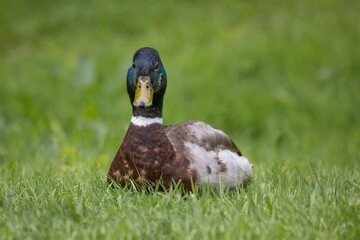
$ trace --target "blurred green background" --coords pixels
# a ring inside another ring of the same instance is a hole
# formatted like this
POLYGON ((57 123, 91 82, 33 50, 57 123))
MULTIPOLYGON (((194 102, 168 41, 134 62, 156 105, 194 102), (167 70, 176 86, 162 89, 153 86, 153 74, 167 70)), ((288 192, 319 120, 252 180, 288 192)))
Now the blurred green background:
POLYGON ((116 238, 131 239, 232 239, 237 238, 288 239, 356 239, 359 233, 360 97, 360 30, 359 17, 360 1, 315 0, 286 1, 279 0, 261 1, 93 1, 0 0, 0 239, 112 239, 116 238), (168 78, 168 88, 165 96, 164 123, 168 125, 187 120, 201 120, 225 131, 234 141, 246 157, 254 164, 254 179, 246 190, 238 189, 235 195, 188 197, 186 201, 175 193, 134 194, 126 189, 108 189, 105 181, 108 168, 122 140, 131 119, 131 107, 126 91, 126 73, 131 64, 133 52, 146 45, 159 50, 168 78))
POLYGON ((92 168, 105 178, 108 167, 121 142, 131 118, 131 109, 125 86, 126 73, 131 64, 133 54, 139 47, 150 46, 159 51, 168 76, 168 85, 164 109, 164 124, 172 124, 191 119, 203 121, 223 130, 232 137, 240 149, 255 165, 255 174, 278 163, 308 169, 309 160, 320 168, 350 170, 359 167, 360 150, 360 48, 359 1, 194 1, 108 1, 18 1, 2 0, 0 10, 0 166, 4 172, 13 166, 23 174, 36 172, 60 175, 92 168))

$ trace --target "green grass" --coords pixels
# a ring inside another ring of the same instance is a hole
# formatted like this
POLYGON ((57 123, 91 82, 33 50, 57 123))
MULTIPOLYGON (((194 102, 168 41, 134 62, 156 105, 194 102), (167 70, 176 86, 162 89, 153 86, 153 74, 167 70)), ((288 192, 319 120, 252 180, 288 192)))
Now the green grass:
POLYGON ((360 239, 360 43, 360 26, 358 22, 359 1, 241 1, 205 1, 173 3, 162 1, 108 1, 100 3, 93 1, 18 1, 2 0, 0 10, 0 239, 115 239, 236 239, 249 238, 274 239, 360 239), (211 194, 206 192, 182 196, 177 192, 147 194, 123 189, 110 189, 105 182, 107 170, 123 138, 131 117, 131 109, 125 87, 126 70, 131 64, 132 54, 142 46, 152 46, 160 52, 168 77, 168 89, 165 97, 164 124, 172 124, 191 119, 204 121, 228 133, 251 162, 255 164, 253 182, 244 189, 239 189, 233 194, 211 194))

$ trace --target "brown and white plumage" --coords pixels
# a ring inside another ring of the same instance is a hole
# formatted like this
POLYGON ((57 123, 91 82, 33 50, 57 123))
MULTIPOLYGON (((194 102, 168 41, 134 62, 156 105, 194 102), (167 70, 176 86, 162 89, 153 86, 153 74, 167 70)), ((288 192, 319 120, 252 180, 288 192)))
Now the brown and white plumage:
POLYGON ((198 175, 197 179, 198 179, 197 183, 201 186, 208 184, 213 187, 218 187, 220 182, 224 185, 232 188, 237 186, 247 180, 252 174, 252 168, 247 159, 243 156, 234 143, 223 131, 214 128, 200 121, 187 121, 173 126, 165 127, 166 134, 177 154, 184 154, 189 161, 189 168, 195 169, 198 175))
POLYGON ((157 52, 151 48, 141 48, 134 54, 133 65, 129 69, 127 79, 127 89, 133 108, 133 114, 130 125, 119 149, 108 171, 108 176, 125 186, 129 180, 133 180, 139 184, 147 183, 156 184, 162 181, 163 188, 168 189, 173 182, 181 181, 186 190, 191 190, 193 184, 203 187, 208 184, 216 189, 220 184, 225 187, 233 188, 242 183, 246 182, 252 174, 252 168, 249 162, 240 152, 232 140, 223 132, 199 121, 187 121, 179 124, 164 127, 162 123, 162 107, 167 81, 165 70, 157 52))

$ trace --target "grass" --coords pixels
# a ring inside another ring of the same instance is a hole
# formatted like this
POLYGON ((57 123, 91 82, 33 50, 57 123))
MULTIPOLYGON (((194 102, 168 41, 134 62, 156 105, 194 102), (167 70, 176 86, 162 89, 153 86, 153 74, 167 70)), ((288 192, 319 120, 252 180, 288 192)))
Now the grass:
POLYGON ((82 239, 109 238, 132 239, 141 238, 164 239, 220 239, 249 238, 272 239, 358 239, 360 235, 360 163, 360 69, 360 28, 358 24, 359 1, 298 1, 293 3, 279 0, 264 2, 255 1, 189 2, 174 3, 161 1, 157 2, 107 1, 101 5, 94 1, 15 1, 5 0, 1 2, 0 15, 0 239, 82 239), (168 77, 168 89, 165 97, 164 124, 172 124, 191 119, 201 120, 227 132, 250 161, 255 164, 253 182, 244 189, 239 189, 232 194, 216 194, 205 192, 182 196, 176 190, 166 193, 152 192, 148 194, 121 189, 109 189, 105 181, 108 168, 126 131, 131 115, 131 109, 125 87, 125 78, 133 53, 142 46, 152 46, 160 52, 168 77))

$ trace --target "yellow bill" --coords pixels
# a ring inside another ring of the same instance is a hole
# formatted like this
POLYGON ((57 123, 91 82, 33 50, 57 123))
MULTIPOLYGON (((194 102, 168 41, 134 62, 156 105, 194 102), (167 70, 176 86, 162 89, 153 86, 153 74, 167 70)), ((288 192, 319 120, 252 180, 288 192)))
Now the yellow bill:
POLYGON ((134 106, 137 107, 144 107, 144 108, 148 107, 152 105, 153 95, 153 89, 150 82, 150 77, 146 76, 147 77, 142 76, 138 78, 138 79, 136 87, 135 96, 133 103, 134 106))

